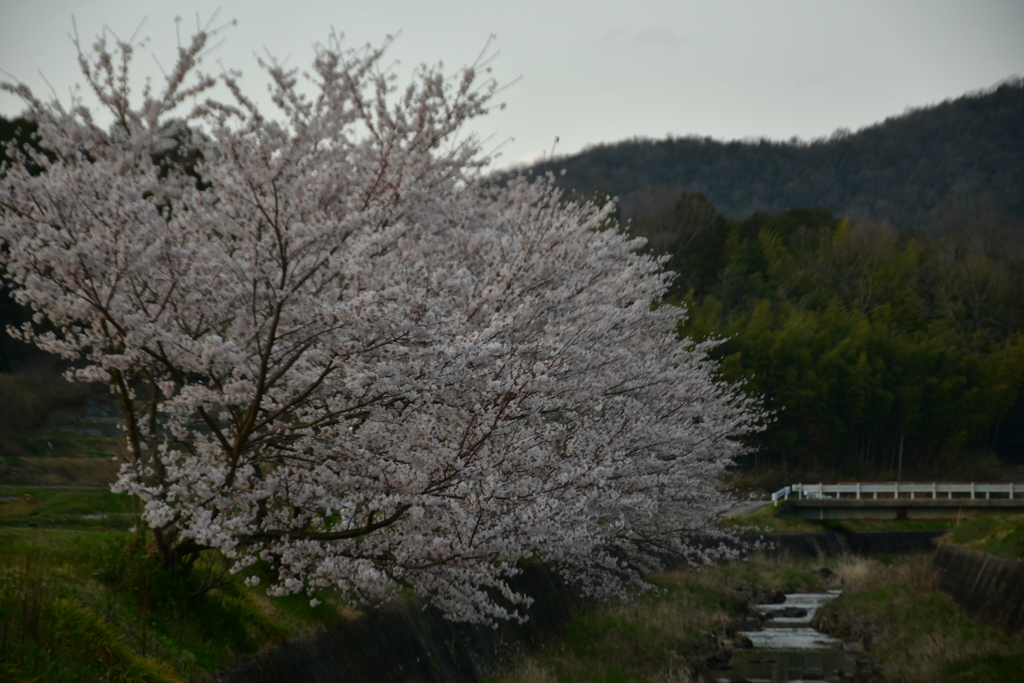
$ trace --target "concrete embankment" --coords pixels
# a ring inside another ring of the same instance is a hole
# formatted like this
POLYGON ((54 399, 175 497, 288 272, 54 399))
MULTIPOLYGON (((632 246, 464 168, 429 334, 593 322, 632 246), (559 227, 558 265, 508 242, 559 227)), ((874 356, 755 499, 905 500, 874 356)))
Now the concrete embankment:
POLYGON ((940 590, 949 594, 965 612, 974 618, 991 624, 1011 633, 1024 628, 1024 560, 998 556, 971 548, 944 543, 939 545, 933 560, 933 566, 937 571, 940 590))
POLYGON ((828 556, 846 553, 865 555, 892 554, 914 554, 934 551, 938 540, 946 531, 894 531, 892 532, 841 532, 746 535, 741 539, 749 544, 758 542, 769 546, 763 551, 772 556, 809 557, 828 556))

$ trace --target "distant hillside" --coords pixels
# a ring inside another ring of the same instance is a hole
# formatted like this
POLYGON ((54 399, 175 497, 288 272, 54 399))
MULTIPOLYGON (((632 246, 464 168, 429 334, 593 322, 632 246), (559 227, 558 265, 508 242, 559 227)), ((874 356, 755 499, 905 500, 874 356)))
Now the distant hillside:
POLYGON ((604 190, 619 198, 623 218, 657 213, 672 204, 683 190, 704 195, 726 218, 743 218, 756 211, 779 213, 793 207, 824 206, 840 217, 888 222, 899 229, 934 226, 933 210, 942 205, 959 213, 981 210, 1003 214, 1014 222, 1024 220, 1024 78, 988 90, 908 112, 859 131, 810 142, 737 141, 726 142, 694 137, 659 140, 635 140, 598 146, 569 157, 543 162, 528 168, 528 174, 567 170, 559 182, 568 189, 580 192, 604 190))

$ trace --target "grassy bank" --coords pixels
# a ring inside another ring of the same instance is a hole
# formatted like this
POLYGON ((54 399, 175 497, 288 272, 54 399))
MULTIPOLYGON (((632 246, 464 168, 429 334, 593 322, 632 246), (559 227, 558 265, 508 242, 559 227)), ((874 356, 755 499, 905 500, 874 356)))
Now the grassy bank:
POLYGON ((1014 558, 1024 558, 1024 513, 1014 515, 992 515, 973 519, 957 525, 942 541, 974 548, 997 555, 1014 558))
MULTIPOLYGON (((194 680, 262 647, 349 615, 337 594, 317 595, 324 602, 312 609, 306 596, 271 598, 236 581, 203 592, 204 583, 215 582, 224 566, 215 554, 202 559, 192 573, 174 576, 153 565, 132 533, 114 528, 13 527, 29 504, 47 513, 32 516, 56 524, 68 522, 54 511, 89 510, 89 500, 100 507, 117 505, 118 498, 89 491, 69 492, 34 491, 30 499, 22 497, 7 501, 8 525, 0 528, 0 680, 22 683, 30 681, 120 681, 157 682, 194 680)), ((714 635, 745 613, 746 605, 759 594, 775 589, 787 591, 822 589, 827 582, 814 572, 818 562, 782 563, 760 559, 701 571, 689 569, 652 577, 663 593, 641 598, 637 604, 602 604, 584 612, 571 624, 566 641, 542 650, 536 657, 518 661, 514 672, 500 680, 660 680, 680 680, 698 658, 711 654, 719 644, 714 635)), ((267 567, 256 567, 266 580, 272 577, 267 567)))
MULTIPOLYGON (((345 609, 337 595, 317 595, 324 602, 312 609, 306 595, 270 599, 261 588, 248 588, 239 580, 223 583, 224 560, 215 552, 201 558, 191 572, 173 575, 152 562, 142 540, 128 531, 137 524, 138 512, 133 498, 108 491, 124 456, 123 437, 116 436, 116 417, 110 417, 109 394, 94 387, 66 383, 53 373, 44 376, 0 374, 0 527, 0 680, 13 682, 187 681, 208 673, 262 647, 336 619, 345 609)), ((273 578, 266 567, 252 568, 265 575, 263 585, 273 578)))
POLYGON ((173 575, 154 564, 131 533, 114 529, 7 528, 0 528, 0 661, 0 679, 15 682, 42 681, 66 682, 113 681, 185 681, 215 669, 259 648, 337 618, 343 609, 335 595, 320 595, 324 603, 312 609, 306 596, 269 598, 258 589, 247 589, 239 580, 214 587, 225 567, 216 555, 201 559, 190 573, 173 575))
POLYGON ((950 682, 1017 682, 1024 667, 1024 637, 1013 638, 966 617, 948 596, 937 591, 929 556, 916 556, 889 565, 873 560, 859 560, 838 570, 844 579, 844 595, 822 608, 816 623, 834 635, 862 641, 870 654, 881 667, 885 681, 913 683, 950 682))

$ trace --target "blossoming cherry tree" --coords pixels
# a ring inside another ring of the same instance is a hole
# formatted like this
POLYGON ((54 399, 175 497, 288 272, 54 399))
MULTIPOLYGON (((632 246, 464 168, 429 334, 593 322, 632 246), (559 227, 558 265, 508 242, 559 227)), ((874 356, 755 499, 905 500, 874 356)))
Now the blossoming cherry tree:
POLYGON ((24 155, 4 171, 0 191, 0 260, 18 301, 31 307, 38 323, 10 332, 72 362, 70 378, 107 383, 121 404, 129 456, 113 489, 140 496, 158 557, 167 564, 187 562, 203 549, 220 549, 240 571, 261 558, 279 570, 271 594, 340 587, 355 599, 375 602, 406 586, 458 619, 508 618, 524 600, 505 585, 522 558, 538 556, 597 594, 624 594, 667 552, 704 556, 688 539, 719 534, 709 522, 723 504, 719 476, 742 447, 736 438, 758 426, 759 411, 733 387, 715 380, 707 345, 678 340, 672 333, 680 309, 652 308, 666 285, 659 263, 610 223, 610 207, 562 199, 550 178, 492 183, 482 171, 489 162, 463 124, 487 111, 495 86, 470 67, 451 77, 424 66, 403 91, 379 67, 382 49, 344 50, 336 39, 319 48, 308 75, 266 63, 277 117, 266 114, 243 92, 235 73, 223 75, 227 101, 213 100, 216 81, 196 69, 209 35, 201 32, 183 49, 161 92, 145 89, 134 103, 129 86, 130 44, 100 41, 80 61, 86 81, 114 123, 103 128, 85 106, 41 102, 23 85, 6 85, 24 98, 39 133, 34 176, 24 155))

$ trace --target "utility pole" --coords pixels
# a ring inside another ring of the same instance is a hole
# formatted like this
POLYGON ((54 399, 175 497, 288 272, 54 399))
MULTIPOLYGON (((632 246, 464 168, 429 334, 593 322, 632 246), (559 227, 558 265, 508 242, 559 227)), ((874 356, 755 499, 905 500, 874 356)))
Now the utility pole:
POLYGON ((899 446, 898 459, 898 471, 897 482, 901 482, 902 471, 902 467, 903 447, 904 437, 901 435, 899 446))

